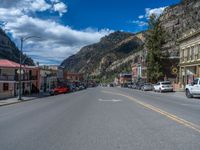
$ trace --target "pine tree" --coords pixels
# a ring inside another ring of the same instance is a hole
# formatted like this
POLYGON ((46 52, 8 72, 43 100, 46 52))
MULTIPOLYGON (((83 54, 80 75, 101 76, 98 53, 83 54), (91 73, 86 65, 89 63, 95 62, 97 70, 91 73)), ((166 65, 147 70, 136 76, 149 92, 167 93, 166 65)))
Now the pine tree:
POLYGON ((163 77, 162 66, 161 64, 162 56, 161 50, 163 42, 164 42, 164 36, 165 34, 161 26, 158 18, 153 14, 150 17, 148 24, 149 25, 146 39, 147 57, 147 73, 148 81, 155 83, 156 82, 163 77))

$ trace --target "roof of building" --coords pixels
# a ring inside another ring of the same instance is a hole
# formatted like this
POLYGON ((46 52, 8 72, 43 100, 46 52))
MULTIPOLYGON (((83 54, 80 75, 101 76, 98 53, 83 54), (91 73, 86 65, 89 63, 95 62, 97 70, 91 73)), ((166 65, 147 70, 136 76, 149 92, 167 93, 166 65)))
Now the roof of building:
POLYGON ((6 59, 0 59, 0 67, 12 67, 13 68, 21 66, 17 63, 6 59))
MULTIPOLYGON (((10 60, 4 59, 0 59, 0 67, 11 68, 19 68, 20 66, 21 65, 17 63, 10 60)), ((22 67, 30 68, 31 69, 35 69, 35 66, 30 66, 24 65, 26 66, 23 65, 22 67)))

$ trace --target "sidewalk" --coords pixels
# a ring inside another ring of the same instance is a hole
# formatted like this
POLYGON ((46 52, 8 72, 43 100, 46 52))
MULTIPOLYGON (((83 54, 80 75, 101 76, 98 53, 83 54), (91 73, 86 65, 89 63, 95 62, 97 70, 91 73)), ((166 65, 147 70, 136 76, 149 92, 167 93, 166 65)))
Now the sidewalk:
POLYGON ((18 97, 9 98, 4 100, 0 100, 0 106, 3 106, 13 104, 22 102, 27 101, 28 101, 40 98, 49 96, 49 94, 47 93, 39 93, 41 94, 36 94, 28 96, 23 96, 22 99, 24 99, 20 101, 19 99, 18 101, 18 97))

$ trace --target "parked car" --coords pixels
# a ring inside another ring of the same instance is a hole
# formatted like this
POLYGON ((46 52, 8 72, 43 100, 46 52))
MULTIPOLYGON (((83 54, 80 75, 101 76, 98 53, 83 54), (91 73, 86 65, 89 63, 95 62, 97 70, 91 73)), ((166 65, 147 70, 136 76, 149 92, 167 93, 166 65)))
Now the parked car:
POLYGON ((151 83, 145 83, 141 88, 141 90, 145 91, 149 91, 153 90, 153 87, 151 83))
POLYGON ((132 89, 136 89, 137 88, 137 84, 135 83, 133 83, 131 87, 132 89))
POLYGON ((69 84, 67 87, 69 88, 69 92, 75 92, 76 90, 76 88, 74 84, 69 84))
POLYGON ((128 83, 125 83, 121 84, 121 87, 126 88, 128 88, 128 83))
POLYGON ((185 88, 186 95, 188 98, 192 98, 194 96, 200 96, 200 78, 198 78, 194 80, 191 84, 187 84, 185 88))
POLYGON ((161 81, 163 82, 158 82, 158 83, 154 85, 154 91, 157 92, 157 91, 162 92, 167 91, 165 92, 169 91, 167 92, 173 92, 173 87, 170 81, 161 81))
POLYGON ((128 84, 128 88, 132 88, 132 84, 133 86, 132 82, 131 84, 128 84))
POLYGON ((84 90, 85 88, 85 86, 83 85, 79 85, 79 90, 84 90))
POLYGON ((143 82, 140 82, 136 83, 136 89, 141 90, 145 83, 143 82))
POLYGON ((71 90, 69 88, 65 87, 57 87, 50 90, 50 95, 55 95, 60 94, 67 93, 71 90))

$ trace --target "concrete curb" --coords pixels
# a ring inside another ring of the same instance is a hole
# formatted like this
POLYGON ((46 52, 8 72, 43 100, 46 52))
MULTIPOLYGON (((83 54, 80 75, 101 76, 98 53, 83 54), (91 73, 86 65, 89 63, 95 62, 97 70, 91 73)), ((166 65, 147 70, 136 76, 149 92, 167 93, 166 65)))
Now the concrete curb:
POLYGON ((6 106, 14 104, 23 103, 21 102, 26 102, 34 100, 39 99, 50 96, 48 95, 49 96, 45 95, 44 96, 40 96, 32 98, 25 100, 17 101, 3 104, 0 104, 0 107, 6 106))
POLYGON ((6 103, 4 104, 0 104, 0 107, 6 106, 14 104, 21 103, 21 101, 17 101, 17 102, 6 103))

